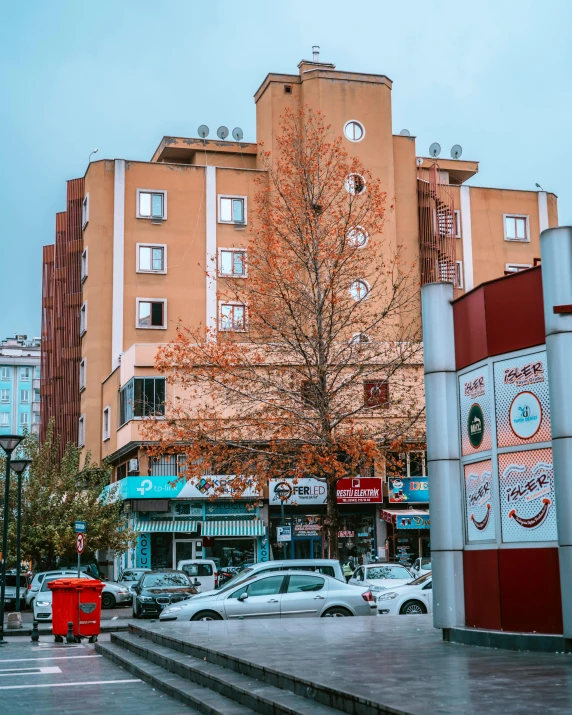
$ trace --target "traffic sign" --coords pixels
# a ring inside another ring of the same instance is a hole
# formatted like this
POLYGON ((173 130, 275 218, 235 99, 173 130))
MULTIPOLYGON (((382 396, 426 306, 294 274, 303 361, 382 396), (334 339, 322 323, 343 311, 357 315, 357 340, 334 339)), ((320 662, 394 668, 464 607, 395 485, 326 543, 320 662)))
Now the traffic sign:
POLYGON ((78 533, 76 539, 76 549, 78 554, 79 554, 83 553, 85 546, 85 538, 83 534, 84 533, 78 533))
POLYGON ((75 521, 75 525, 74 525, 76 534, 77 533, 85 533, 87 529, 87 525, 85 521, 75 521))

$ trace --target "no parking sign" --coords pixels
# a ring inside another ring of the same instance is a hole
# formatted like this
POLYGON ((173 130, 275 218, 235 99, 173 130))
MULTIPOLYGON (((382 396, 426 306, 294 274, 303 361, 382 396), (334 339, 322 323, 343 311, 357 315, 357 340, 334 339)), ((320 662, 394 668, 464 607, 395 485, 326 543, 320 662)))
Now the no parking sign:
POLYGON ((85 537, 83 533, 78 533, 76 537, 76 549, 78 554, 79 554, 83 553, 85 546, 85 537))

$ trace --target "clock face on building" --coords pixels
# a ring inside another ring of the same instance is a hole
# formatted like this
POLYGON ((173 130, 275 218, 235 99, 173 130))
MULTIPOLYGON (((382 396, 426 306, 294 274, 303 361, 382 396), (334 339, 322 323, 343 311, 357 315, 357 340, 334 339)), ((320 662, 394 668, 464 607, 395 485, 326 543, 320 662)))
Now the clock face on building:
POLYGON ((470 407, 468 417, 467 426, 469 441, 474 448, 478 448, 481 444, 483 440, 485 425, 483 411, 481 407, 477 402, 470 407))

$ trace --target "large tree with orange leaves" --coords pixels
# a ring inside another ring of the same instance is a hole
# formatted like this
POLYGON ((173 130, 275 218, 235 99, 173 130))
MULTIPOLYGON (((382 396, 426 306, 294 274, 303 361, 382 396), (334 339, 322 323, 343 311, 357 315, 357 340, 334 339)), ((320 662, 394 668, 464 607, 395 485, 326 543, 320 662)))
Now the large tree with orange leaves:
POLYGON ((323 519, 329 557, 338 555, 338 513, 335 485, 340 478, 363 473, 392 441, 419 434, 418 421, 422 410, 417 275, 415 267, 405 265, 394 242, 385 236, 386 198, 379 181, 359 160, 347 154, 339 137, 333 136, 322 114, 305 108, 298 113, 288 109, 283 116, 275 157, 261 147, 261 160, 266 171, 258 186, 249 242, 247 279, 219 279, 220 295, 245 306, 246 322, 228 315, 221 331, 179 326, 177 338, 159 351, 155 365, 176 388, 177 397, 167 405, 165 418, 148 422, 145 437, 155 442, 154 453, 186 453, 185 477, 192 480, 207 474, 232 475, 233 487, 238 493, 255 484, 262 488, 270 477, 315 477, 328 483, 327 518, 323 519))

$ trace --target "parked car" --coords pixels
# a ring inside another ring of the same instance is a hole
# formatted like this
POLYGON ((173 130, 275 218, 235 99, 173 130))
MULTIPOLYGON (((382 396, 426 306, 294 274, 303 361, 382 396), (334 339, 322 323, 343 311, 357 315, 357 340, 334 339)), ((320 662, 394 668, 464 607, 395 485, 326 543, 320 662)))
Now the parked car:
POLYGON ((366 587, 376 594, 386 589, 409 583, 413 578, 410 571, 400 564, 394 563, 384 563, 380 564, 376 564, 360 566, 347 583, 358 586, 366 587))
POLYGON ((208 559, 192 559, 188 560, 180 560, 177 565, 177 570, 182 571, 187 574, 193 584, 196 588, 198 593, 214 590, 219 587, 219 570, 214 560, 208 559))
POLYGON ((132 593, 134 587, 139 581, 142 575, 152 572, 148 569, 125 569, 120 575, 117 581, 118 585, 122 586, 129 589, 132 593))
POLYGON ((432 569, 431 566, 431 557, 420 557, 415 560, 414 565, 410 568, 412 575, 416 578, 427 573, 430 573, 432 569))
MULTIPOLYGON (((6 574, 5 601, 5 605, 8 610, 15 606, 16 602, 17 587, 16 586, 16 575, 10 575, 6 574)), ((20 606, 22 610, 26 607, 26 598, 30 581, 29 577, 26 575, 20 575, 20 606)))
MULTIPOLYGON (((52 581, 64 578, 77 578, 77 572, 73 573, 65 572, 46 572, 43 576, 39 590, 37 591, 33 601, 34 615, 34 619, 39 621, 48 622, 52 621, 52 591, 48 588, 48 584, 52 581)), ((117 605, 128 605, 131 601, 131 595, 129 589, 118 584, 107 582, 101 582, 105 585, 102 594, 102 608, 108 609, 113 608, 117 605)), ((82 573, 81 578, 89 579, 99 581, 88 574, 82 573)))
POLYGON ((247 580, 223 587, 217 592, 201 594, 179 604, 166 607, 160 615, 160 621, 191 621, 229 620, 251 618, 326 617, 363 616, 376 615, 376 603, 371 591, 364 589, 359 590, 336 579, 313 571, 288 570, 274 573, 251 574, 247 580))
POLYGON ((389 589, 380 594, 377 599, 377 607, 379 615, 410 615, 428 613, 432 613, 432 574, 429 572, 412 581, 408 584, 389 589))
POLYGON ((148 615, 153 616, 159 615, 164 608, 174 603, 178 603, 196 595, 197 591, 186 574, 181 571, 169 570, 158 572, 145 573, 134 587, 132 596, 133 610, 133 618, 140 618, 148 615))
POLYGON ((45 572, 39 572, 34 575, 32 581, 28 586, 28 590, 26 596, 26 606, 31 607, 33 604, 36 596, 40 589, 45 578, 54 575, 59 578, 66 577, 77 577, 77 568, 75 571, 71 570, 53 570, 45 572))

